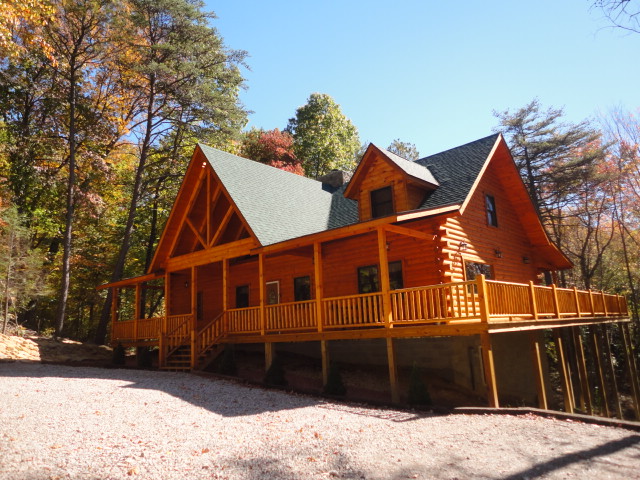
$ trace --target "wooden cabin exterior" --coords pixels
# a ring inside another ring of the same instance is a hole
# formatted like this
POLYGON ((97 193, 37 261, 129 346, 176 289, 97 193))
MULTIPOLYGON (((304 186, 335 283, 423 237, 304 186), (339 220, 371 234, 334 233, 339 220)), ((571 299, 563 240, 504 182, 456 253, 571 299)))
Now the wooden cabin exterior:
POLYGON ((102 286, 113 291, 111 344, 160 347, 160 368, 198 369, 219 345, 230 343, 264 343, 267 365, 271 362, 275 342, 320 342, 325 382, 328 365, 328 341, 348 339, 385 339, 393 399, 398 400, 394 339, 407 338, 473 336, 479 340, 488 404, 499 406, 491 339, 497 333, 532 332, 533 370, 540 406, 546 408, 545 379, 538 331, 629 321, 625 297, 608 293, 561 288, 543 282, 572 264, 549 239, 535 211, 502 135, 493 135, 412 163, 371 144, 349 182, 341 185, 305 178, 201 145, 196 147, 148 272, 142 276, 102 286), (144 289, 164 288, 164 305, 150 319, 141 302, 144 289), (133 319, 121 318, 118 296, 122 288, 135 290, 133 319))

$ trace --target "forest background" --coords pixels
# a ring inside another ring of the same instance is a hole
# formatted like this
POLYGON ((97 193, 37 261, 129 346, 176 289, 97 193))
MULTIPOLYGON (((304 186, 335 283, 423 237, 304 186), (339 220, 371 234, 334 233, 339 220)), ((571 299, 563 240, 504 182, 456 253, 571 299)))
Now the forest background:
MULTIPOLYGON (((333 168, 353 169, 364 149, 355 127, 328 94, 310 93, 307 103, 283 120, 283 129, 246 129, 249 108, 240 102, 248 53, 227 47, 213 25, 214 16, 197 0, 2 0, 0 23, 0 268, 1 325, 17 324, 46 333, 102 343, 107 339, 110 298, 95 286, 145 272, 197 141, 301 175, 316 177, 333 168)), ((632 307, 636 348, 640 343, 638 323, 640 262, 640 122, 636 112, 612 107, 608 115, 575 123, 566 121, 563 110, 544 105, 537 98, 526 105, 495 113, 495 130, 504 133, 530 195, 550 236, 575 264, 573 269, 561 273, 562 284, 626 294, 632 307)), ((612 1, 589 2, 616 27, 640 35, 638 2, 612 1)), ((421 156, 410 139, 397 139, 387 147, 408 160, 421 156)))

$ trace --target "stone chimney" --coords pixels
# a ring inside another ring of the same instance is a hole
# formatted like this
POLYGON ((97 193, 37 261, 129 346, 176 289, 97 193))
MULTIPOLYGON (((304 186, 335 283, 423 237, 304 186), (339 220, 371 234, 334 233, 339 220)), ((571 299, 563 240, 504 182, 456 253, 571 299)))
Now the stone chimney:
POLYGON ((323 189, 331 192, 335 191, 350 180, 353 174, 352 172, 347 172, 340 170, 335 169, 324 175, 318 178, 318 181, 322 182, 323 186, 323 189))

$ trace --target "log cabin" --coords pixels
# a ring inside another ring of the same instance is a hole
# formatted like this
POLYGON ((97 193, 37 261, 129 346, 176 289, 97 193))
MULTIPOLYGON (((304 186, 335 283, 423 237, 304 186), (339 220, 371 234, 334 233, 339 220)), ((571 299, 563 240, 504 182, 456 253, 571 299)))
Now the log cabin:
POLYGON ((548 370, 543 349, 543 331, 554 332, 563 381, 565 410, 571 411, 578 402, 562 343, 568 331, 572 340, 580 342, 587 327, 601 342, 604 326, 616 322, 627 335, 629 316, 624 296, 555 286, 555 272, 572 267, 571 262, 549 239, 524 186, 504 138, 499 133, 412 162, 371 144, 351 176, 337 170, 315 181, 199 144, 195 149, 148 271, 144 275, 100 286, 112 290, 111 343, 159 348, 159 368, 179 370, 199 369, 225 344, 263 344, 267 368, 272 361, 276 345, 301 346, 303 350, 317 349, 326 383, 330 355, 347 362, 357 357, 387 363, 389 374, 391 400, 398 403, 398 361, 410 364, 417 358, 437 366, 453 381, 479 391, 491 406, 500 406, 499 391, 530 396, 542 408, 547 408, 548 370), (150 315, 143 299, 148 288, 163 291, 163 303, 150 315), (133 318, 126 318, 121 291, 133 292, 133 318), (380 356, 365 354, 370 345, 378 345, 380 356))

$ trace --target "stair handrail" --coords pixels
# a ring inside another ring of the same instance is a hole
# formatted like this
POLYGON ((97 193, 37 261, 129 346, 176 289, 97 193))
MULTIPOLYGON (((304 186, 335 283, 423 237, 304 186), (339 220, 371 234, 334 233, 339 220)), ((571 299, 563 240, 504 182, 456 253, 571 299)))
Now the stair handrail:
POLYGON ((222 322, 225 312, 221 312, 213 319, 196 333, 196 344, 197 352, 196 358, 200 359, 207 352, 209 348, 216 344, 226 333, 224 329, 224 322, 222 322), (206 333, 213 329, 215 334, 215 328, 221 322, 222 327, 216 336, 214 333, 209 342, 206 342, 205 337, 206 333))
POLYGON ((164 335, 167 340, 167 348, 168 350, 166 356, 167 358, 181 347, 181 346, 189 344, 189 334, 182 336, 177 343, 171 342, 170 343, 170 339, 173 339, 178 331, 191 321, 191 315, 187 315, 185 319, 179 324, 169 333, 164 335))

